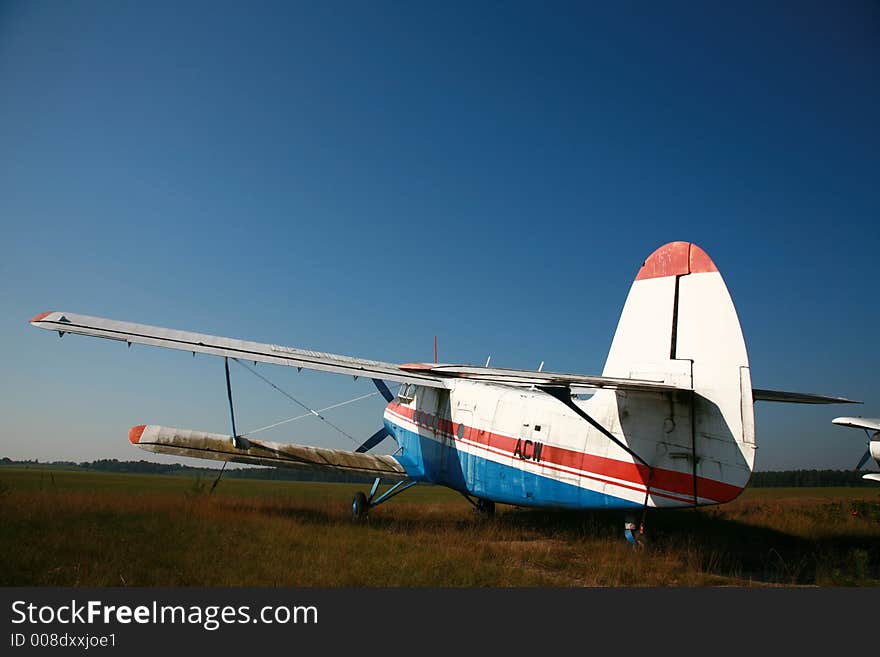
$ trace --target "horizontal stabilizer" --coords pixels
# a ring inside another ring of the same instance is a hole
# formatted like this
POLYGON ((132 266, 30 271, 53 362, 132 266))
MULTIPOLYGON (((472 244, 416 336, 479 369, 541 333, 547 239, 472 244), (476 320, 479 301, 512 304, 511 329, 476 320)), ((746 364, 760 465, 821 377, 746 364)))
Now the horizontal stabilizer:
POLYGON ((873 431, 880 431, 880 419, 876 418, 848 417, 839 417, 832 420, 833 423, 837 425, 853 428, 858 428, 873 431))
POLYGON ((507 385, 531 385, 551 387, 602 388, 624 390, 655 392, 668 392, 682 389, 676 386, 668 384, 661 380, 610 377, 520 369, 495 368, 465 365, 411 363, 398 366, 403 370, 410 372, 422 372, 440 377, 461 378, 488 383, 507 385))
POLYGON ((876 481, 880 482, 880 473, 868 473, 870 474, 866 474, 861 478, 868 480, 876 481))
POLYGON ((755 401, 765 401, 789 403, 818 404, 857 403, 863 402, 840 397, 835 397, 805 393, 782 391, 759 389, 753 389, 753 397, 755 401))
POLYGON ((140 448, 156 453, 233 462, 262 466, 272 466, 314 471, 359 473, 377 477, 389 481, 406 479, 406 473, 398 461, 391 456, 360 453, 292 444, 270 442, 239 438, 242 448, 233 447, 230 435, 179 429, 154 425, 142 425, 131 428, 128 439, 140 448))

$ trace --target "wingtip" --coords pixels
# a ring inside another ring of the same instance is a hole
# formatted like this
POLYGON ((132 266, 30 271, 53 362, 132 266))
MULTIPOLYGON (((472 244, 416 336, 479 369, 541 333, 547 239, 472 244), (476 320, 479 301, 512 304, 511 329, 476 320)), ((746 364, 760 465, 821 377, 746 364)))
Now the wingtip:
POLYGON ((46 317, 54 311, 46 311, 36 315, 31 319, 29 321, 30 324, 33 324, 43 320, 46 317))
POLYGON ((869 431, 880 431, 880 418, 876 418, 857 416, 845 416, 832 419, 833 424, 844 427, 862 429, 869 431))
POLYGON ((147 425, 138 425, 132 427, 129 431, 128 437, 130 442, 135 445, 138 444, 145 429, 147 425))

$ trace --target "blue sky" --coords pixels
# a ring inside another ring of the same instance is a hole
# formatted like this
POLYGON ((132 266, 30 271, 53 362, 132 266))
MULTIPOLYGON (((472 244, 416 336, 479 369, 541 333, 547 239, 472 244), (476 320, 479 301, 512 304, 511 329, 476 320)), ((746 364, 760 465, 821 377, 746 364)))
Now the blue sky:
MULTIPOLYGON (((128 426, 147 422, 225 432, 227 420, 222 360, 69 336, 62 340, 26 325, 40 310, 65 310, 395 361, 430 360, 436 333, 442 360, 528 367, 600 374, 626 292, 642 260, 660 244, 679 239, 700 243, 723 272, 742 321, 756 386, 845 395, 865 400, 863 408, 763 405, 757 409, 758 469, 853 466, 865 447, 861 435, 830 425, 841 414, 880 415, 877 282, 880 196, 880 10, 873 3, 614 3, 318 3, 11 2, 0 5, 0 220, 3 238, 0 265, 0 456, 48 459, 143 458, 125 439, 128 426)), ((265 367, 262 372, 308 404, 319 407, 372 391, 369 382, 265 367)), ((299 409, 241 369, 232 369, 240 425, 247 430, 295 414, 299 409)), ((382 404, 375 396, 329 415, 350 433, 367 437, 378 427, 382 404)), ((265 437, 346 448, 352 443, 316 421, 303 419, 265 437)))

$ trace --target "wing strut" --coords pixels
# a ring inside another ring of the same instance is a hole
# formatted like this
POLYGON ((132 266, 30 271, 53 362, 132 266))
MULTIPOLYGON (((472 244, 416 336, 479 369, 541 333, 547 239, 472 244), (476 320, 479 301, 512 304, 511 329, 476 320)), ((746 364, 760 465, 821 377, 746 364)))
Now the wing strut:
POLYGON ((224 357, 225 376, 231 423, 232 433, 232 443, 235 448, 239 448, 241 447, 235 425, 234 408, 228 363, 228 357, 224 357))
POLYGON ((372 381, 380 393, 387 402, 393 402, 394 396, 390 391, 388 387, 382 379, 372 378, 372 381))
MULTIPOLYGON (((356 452, 363 453, 368 451, 383 441, 387 437, 391 435, 384 425, 379 429, 375 433, 356 449, 356 452)), ((373 378, 372 380, 382 396, 390 403, 394 399, 394 395, 390 391, 386 384, 380 379, 373 378)))
MULTIPOLYGON (((236 430, 234 412, 234 407, 231 386, 230 374, 228 364, 228 357, 224 357, 225 378, 230 415, 232 432, 231 442, 234 449, 238 449, 243 448, 236 430)), ((228 460, 224 460, 220 470, 210 489, 209 493, 212 494, 218 485, 228 463, 228 460)))

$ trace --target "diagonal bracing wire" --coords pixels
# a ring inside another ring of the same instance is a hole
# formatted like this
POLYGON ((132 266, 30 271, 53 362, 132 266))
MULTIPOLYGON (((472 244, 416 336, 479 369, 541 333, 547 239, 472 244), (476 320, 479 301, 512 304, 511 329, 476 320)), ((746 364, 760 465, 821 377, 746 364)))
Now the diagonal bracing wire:
POLYGON ((314 410, 291 395, 249 366, 236 358, 233 358, 234 361, 269 385, 283 395, 304 409, 310 414, 316 417, 357 445, 360 445, 360 442, 345 431, 328 420, 318 411, 314 410))
MULTIPOLYGON (((266 426, 255 429, 241 434, 243 436, 249 436, 298 420, 313 416, 312 412, 307 413, 285 419, 266 426)), ((377 391, 359 396, 352 399, 334 404, 317 410, 319 414, 334 409, 371 397, 381 394, 377 391)))

